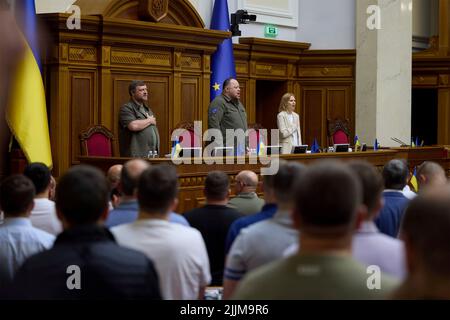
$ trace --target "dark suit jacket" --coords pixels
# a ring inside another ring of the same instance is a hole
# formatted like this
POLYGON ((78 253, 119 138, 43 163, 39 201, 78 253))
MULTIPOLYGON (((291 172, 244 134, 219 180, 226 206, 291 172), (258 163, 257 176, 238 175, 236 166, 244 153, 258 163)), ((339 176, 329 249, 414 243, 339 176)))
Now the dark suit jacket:
POLYGON ((53 248, 33 256, 24 263, 16 275, 13 285, 13 291, 14 298, 23 299, 161 299, 158 276, 152 262, 142 253, 117 245, 112 234, 105 228, 94 225, 90 225, 66 230, 57 237, 53 248), (76 272, 67 268, 71 266, 79 266, 81 289, 68 289, 68 283, 72 285, 76 283, 75 276, 76 272))

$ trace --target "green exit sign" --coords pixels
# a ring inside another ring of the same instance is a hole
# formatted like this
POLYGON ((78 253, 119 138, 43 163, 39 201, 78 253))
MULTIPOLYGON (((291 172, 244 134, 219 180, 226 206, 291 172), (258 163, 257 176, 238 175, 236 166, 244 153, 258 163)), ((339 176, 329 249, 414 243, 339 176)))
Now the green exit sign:
POLYGON ((264 30, 265 36, 265 37, 269 37, 274 38, 278 36, 278 28, 276 26, 272 25, 266 25, 264 30))

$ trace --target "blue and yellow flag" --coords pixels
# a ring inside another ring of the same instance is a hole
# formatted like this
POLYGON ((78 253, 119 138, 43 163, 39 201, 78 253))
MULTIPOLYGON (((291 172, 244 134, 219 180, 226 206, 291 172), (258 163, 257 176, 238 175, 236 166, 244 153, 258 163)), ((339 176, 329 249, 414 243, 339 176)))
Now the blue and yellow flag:
POLYGON ((180 153, 182 149, 182 148, 178 139, 175 141, 173 141, 172 152, 172 158, 178 158, 180 153))
POLYGON ((29 162, 41 162, 50 167, 52 166, 52 159, 47 114, 45 94, 40 67, 40 63, 37 45, 36 18, 34 0, 24 0, 19 2, 24 7, 16 8, 17 12, 23 14, 22 23, 23 40, 25 44, 25 52, 22 61, 19 63, 11 84, 11 88, 8 106, 6 112, 6 119, 12 133, 18 142, 28 161, 29 162))
POLYGON ((361 149, 361 144, 357 135, 355 137, 355 141, 354 143, 355 147, 355 151, 357 151, 361 149))
POLYGON ((418 192, 418 187, 417 174, 417 170, 415 169, 417 169, 415 166, 413 174, 410 180, 410 185, 414 188, 412 189, 416 192, 418 192))
MULTIPOLYGON (((213 100, 214 98, 222 93, 222 85, 225 79, 232 77, 235 78, 236 76, 233 48, 232 40, 231 37, 224 40, 218 47, 216 52, 212 55, 211 62, 211 76, 210 99, 213 100)), ((229 31, 230 25, 227 0, 215 0, 214 5, 211 23, 211 29, 225 31, 229 31)))

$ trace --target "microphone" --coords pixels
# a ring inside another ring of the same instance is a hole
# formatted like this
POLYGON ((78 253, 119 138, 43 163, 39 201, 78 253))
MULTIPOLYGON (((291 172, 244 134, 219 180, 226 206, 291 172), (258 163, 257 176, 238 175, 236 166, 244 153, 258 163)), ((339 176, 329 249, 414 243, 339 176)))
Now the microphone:
POLYGON ((403 147, 407 147, 408 145, 406 143, 399 139, 395 137, 391 137, 391 141, 392 140, 400 144, 402 148, 403 147))

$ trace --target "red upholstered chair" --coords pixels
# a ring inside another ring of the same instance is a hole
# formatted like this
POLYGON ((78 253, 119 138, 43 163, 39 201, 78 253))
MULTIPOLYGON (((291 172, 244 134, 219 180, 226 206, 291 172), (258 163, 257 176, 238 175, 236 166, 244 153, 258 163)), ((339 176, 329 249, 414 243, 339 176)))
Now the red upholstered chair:
POLYGON ((81 133, 80 134, 81 151, 82 155, 87 156, 98 156, 113 157, 113 142, 114 138, 112 133, 105 127, 101 125, 95 125, 88 128, 81 133))
POLYGON ((182 129, 186 130, 182 135, 178 137, 180 145, 183 148, 202 147, 200 142, 202 137, 198 137, 197 144, 196 146, 194 137, 195 139, 194 123, 191 121, 184 121, 177 124, 174 129, 182 129))
POLYGON ((345 144, 350 143, 350 137, 349 122, 346 118, 345 120, 341 119, 335 119, 333 120, 328 120, 328 131, 329 141, 330 145, 339 144, 345 144))

